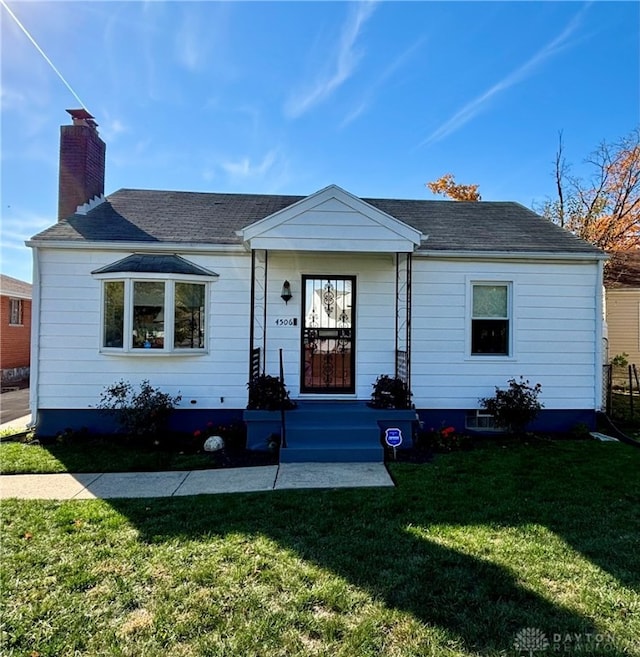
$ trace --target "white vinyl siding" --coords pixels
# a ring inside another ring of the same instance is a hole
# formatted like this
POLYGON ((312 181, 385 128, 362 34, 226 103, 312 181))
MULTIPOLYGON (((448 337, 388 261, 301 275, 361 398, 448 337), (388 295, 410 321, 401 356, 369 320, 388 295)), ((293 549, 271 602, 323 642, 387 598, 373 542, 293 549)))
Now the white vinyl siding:
POLYGON ((379 253, 410 252, 420 241, 419 231, 393 218, 361 200, 334 186, 331 186, 246 228, 243 233, 243 240, 250 242, 252 248, 290 251, 360 253, 379 253))
MULTIPOLYGON (((601 364, 596 362, 596 345, 601 311, 597 307, 598 266, 594 263, 494 261, 434 258, 417 255, 413 258, 412 325, 412 388, 417 409, 475 409, 479 398, 493 394, 495 386, 505 386, 508 379, 521 376, 541 385, 545 409, 592 409, 598 406, 594 383, 601 364), (510 316, 511 349, 509 357, 470 355, 471 282, 509 283, 511 291, 510 316)), ((91 271, 128 256, 130 252, 43 248, 38 249, 41 287, 39 351, 38 402, 39 408, 94 408, 105 385, 123 378, 135 384, 144 379, 171 394, 182 394, 181 408, 241 409, 246 406, 249 363, 251 253, 183 253, 190 261, 219 275, 216 282, 207 286, 207 322, 205 354, 195 357, 178 353, 167 358, 162 355, 101 354, 102 281, 91 276, 91 271)), ((269 252, 266 333, 266 373, 279 374, 278 351, 283 348, 285 381, 293 399, 300 397, 301 275, 355 276, 356 280, 356 399, 368 400, 376 377, 395 372, 395 255, 372 254, 269 252), (292 299, 286 304, 280 297, 284 280, 291 282, 292 299), (280 321, 294 318, 296 327, 280 321)))
POLYGON ((314 276, 356 276, 355 341, 356 358, 355 367, 355 393, 346 397, 362 399, 370 399, 373 381, 381 374, 394 374, 395 364, 395 263, 393 258, 387 255, 333 254, 310 254, 270 253, 268 266, 269 276, 267 329, 267 357, 266 370, 268 374, 277 375, 279 370, 278 358, 279 348, 283 350, 284 369, 286 385, 294 399, 300 397, 301 282, 303 274, 314 276), (279 297, 284 280, 290 281, 293 298, 287 304, 279 297), (297 326, 276 325, 277 319, 298 318, 297 326))
POLYGON ((607 289, 606 294, 606 306, 608 333, 608 352, 610 358, 623 353, 628 354, 627 361, 640 366, 640 288, 622 288, 618 289, 607 289))
POLYGON ((595 379, 600 363, 596 364, 596 322, 600 320, 600 311, 597 307, 597 263, 522 262, 514 261, 476 262, 457 259, 423 258, 416 256, 413 260, 412 327, 412 380, 413 400, 418 408, 445 409, 473 409, 479 407, 478 399, 493 394, 496 386, 505 387, 508 379, 522 376, 542 385, 541 399, 547 409, 596 409, 595 379), (512 296, 510 329, 512 334, 512 357, 470 356, 470 315, 469 286, 472 281, 510 281, 512 286, 512 296))
POLYGON ((102 281, 91 276, 91 271, 128 256, 131 252, 109 251, 88 251, 40 248, 41 312, 39 351, 38 404, 40 408, 94 408, 104 387, 122 378, 136 384, 145 378, 168 393, 182 395, 181 408, 243 408, 246 404, 246 385, 248 378, 249 309, 250 305, 250 254, 185 254, 189 261, 220 274, 216 282, 207 286, 208 320, 205 349, 207 353, 194 358, 189 349, 166 358, 159 350, 139 356, 123 353, 119 355, 101 353, 102 281))

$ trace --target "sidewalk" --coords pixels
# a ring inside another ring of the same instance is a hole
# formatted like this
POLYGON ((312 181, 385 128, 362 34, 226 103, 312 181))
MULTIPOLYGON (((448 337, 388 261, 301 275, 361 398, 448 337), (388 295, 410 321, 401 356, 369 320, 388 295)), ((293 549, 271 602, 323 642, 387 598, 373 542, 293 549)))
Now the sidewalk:
POLYGON ((149 498, 210 494, 251 492, 294 489, 314 489, 368 487, 394 487, 393 481, 383 463, 285 463, 280 465, 229 469, 130 473, 109 473, 0 475, 0 498, 71 500, 76 499, 149 498))
MULTIPOLYGON (((254 492, 276 490, 369 487, 393 487, 394 483, 384 465, 380 463, 286 463, 272 466, 185 471, 122 473, 83 473, 0 475, 0 498, 69 500, 74 499, 95 499, 167 497, 208 494, 254 492)), ((0 425, 0 430, 24 431, 31 420, 31 415, 20 418, 0 425)))
POLYGON ((0 431, 10 430, 18 433, 26 430, 31 421, 31 415, 27 415, 5 423, 0 425, 0 431))

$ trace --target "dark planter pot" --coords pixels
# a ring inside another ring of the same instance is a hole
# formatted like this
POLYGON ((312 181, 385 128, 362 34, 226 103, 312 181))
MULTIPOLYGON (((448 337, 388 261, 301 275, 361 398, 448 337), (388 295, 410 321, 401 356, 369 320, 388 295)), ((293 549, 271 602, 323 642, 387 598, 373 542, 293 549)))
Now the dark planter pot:
POLYGON ((269 451, 269 443, 270 439, 274 434, 280 437, 282 429, 281 415, 281 411, 251 410, 245 410, 243 413, 243 419, 247 428, 247 449, 257 451, 269 451))

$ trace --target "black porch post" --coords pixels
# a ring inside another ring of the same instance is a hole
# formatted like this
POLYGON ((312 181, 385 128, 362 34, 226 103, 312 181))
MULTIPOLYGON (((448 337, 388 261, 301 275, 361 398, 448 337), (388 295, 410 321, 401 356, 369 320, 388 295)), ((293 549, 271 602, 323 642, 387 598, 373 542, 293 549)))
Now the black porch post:
POLYGON ((267 300, 267 280, 268 252, 264 249, 264 264, 261 272, 261 265, 256 251, 252 249, 251 254, 250 315, 249 356, 249 381, 265 371, 266 366, 267 300))

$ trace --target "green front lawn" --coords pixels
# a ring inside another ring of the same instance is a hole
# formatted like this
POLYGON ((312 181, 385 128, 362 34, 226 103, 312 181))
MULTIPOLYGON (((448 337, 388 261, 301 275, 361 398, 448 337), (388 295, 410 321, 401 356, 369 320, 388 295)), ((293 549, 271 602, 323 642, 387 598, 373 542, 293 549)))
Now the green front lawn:
POLYGON ((640 451, 620 444, 566 441, 481 449, 441 456, 429 465, 393 464, 390 469, 399 486, 394 489, 295 491, 140 500, 48 502, 2 501, 2 655, 85 655, 265 657, 307 655, 358 657, 401 656, 488 656, 530 654, 532 644, 521 653, 515 651, 516 634, 527 627, 544 633, 549 649, 531 654, 640 655, 640 451))
POLYGON ((60 444, 42 445, 25 442, 0 441, 0 470, 1 474, 81 472, 109 472, 187 470, 215 467, 215 456, 204 453, 181 453, 177 450, 130 448, 122 445, 112 444, 105 441, 81 443, 70 445, 60 444))
POLYGON ((611 417, 614 422, 624 433, 630 437, 640 440, 640 396, 634 392, 633 407, 633 414, 630 402, 630 394, 617 391, 612 393, 612 402, 611 417))

